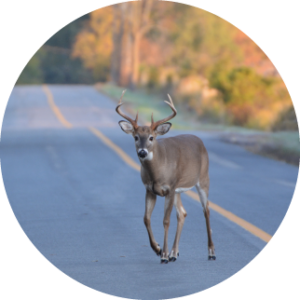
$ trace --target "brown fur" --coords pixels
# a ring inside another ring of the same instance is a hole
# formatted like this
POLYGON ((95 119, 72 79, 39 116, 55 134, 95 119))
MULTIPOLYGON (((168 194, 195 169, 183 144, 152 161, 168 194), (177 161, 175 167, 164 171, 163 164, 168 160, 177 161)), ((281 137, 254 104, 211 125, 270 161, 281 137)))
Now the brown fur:
MULTIPOLYGON (((187 214, 181 202, 180 194, 174 191, 179 188, 191 188, 198 185, 198 190, 205 217, 208 237, 208 243, 209 257, 214 257, 214 246, 212 241, 209 217, 209 208, 207 199, 209 190, 209 160, 207 151, 201 139, 193 135, 186 134, 168 138, 156 139, 157 136, 167 133, 172 124, 168 123, 156 122, 154 127, 153 117, 151 126, 138 126, 127 117, 126 118, 132 125, 124 121, 119 122, 121 129, 130 134, 136 139, 135 143, 137 154, 140 149, 145 149, 149 152, 146 158, 140 158, 141 164, 141 178, 146 188, 145 211, 144 222, 148 232, 151 248, 159 255, 160 253, 162 262, 174 261, 179 253, 178 246, 181 233, 185 218, 187 214), (151 227, 151 217, 156 201, 157 196, 165 197, 164 217, 163 221, 164 229, 164 242, 163 249, 161 249, 154 237, 151 227), (173 246, 170 255, 168 249, 168 232, 170 221, 170 217, 173 206, 176 206, 177 216, 177 230, 173 246), (201 198, 201 193, 203 190, 205 194, 201 198), (151 160, 148 159, 152 156, 151 160)), ((173 116, 163 119, 165 121, 176 115, 176 110, 171 99, 169 105, 174 112, 173 116)), ((120 106, 120 101, 117 111, 120 106)))

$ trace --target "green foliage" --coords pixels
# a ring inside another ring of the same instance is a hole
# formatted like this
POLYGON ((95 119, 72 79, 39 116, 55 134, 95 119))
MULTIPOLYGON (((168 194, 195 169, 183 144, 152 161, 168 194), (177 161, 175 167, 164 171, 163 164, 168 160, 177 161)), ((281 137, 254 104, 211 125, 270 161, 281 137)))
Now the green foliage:
POLYGON ((209 75, 215 67, 215 64, 222 64, 222 66, 227 68, 232 68, 242 63, 244 56, 239 46, 235 43, 235 38, 238 32, 238 29, 226 21, 214 15, 201 10, 199 10, 200 18, 200 24, 204 31, 202 44, 201 47, 202 57, 200 58, 201 68, 202 72, 204 76, 209 77, 209 75))
POLYGON ((272 130, 275 131, 299 131, 298 128, 297 118, 296 115, 293 105, 291 105, 291 106, 279 114, 278 118, 277 118, 272 127, 272 130))
POLYGON ((210 13, 190 6, 179 4, 173 4, 173 9, 169 11, 169 16, 172 21, 170 29, 167 29, 167 37, 172 47, 172 51, 169 60, 169 64, 177 66, 181 78, 195 74, 200 74, 208 77, 214 65, 221 61, 225 61, 232 67, 242 62, 243 58, 242 52, 234 40, 237 33, 238 29, 222 19, 210 13))
POLYGON ((270 102, 278 100, 274 92, 275 79, 263 77, 258 74, 252 69, 245 67, 235 68, 230 70, 222 69, 221 65, 217 65, 211 75, 210 82, 211 86, 217 89, 222 93, 224 102, 227 106, 229 113, 231 114, 232 122, 237 125, 247 125, 258 109, 266 108, 270 102))
POLYGON ((30 60, 23 70, 18 79, 16 84, 39 84, 43 82, 43 76, 42 72, 40 68, 40 60, 38 56, 39 55, 34 55, 30 60))
MULTIPOLYGON (((155 5, 150 16, 149 24, 153 24, 142 34, 138 67, 133 69, 132 53, 133 37, 130 33, 128 20, 134 21, 136 16, 128 14, 122 18, 115 18, 113 7, 108 7, 95 11, 72 22, 51 37, 31 59, 18 79, 17 84, 62 83, 81 83, 108 82, 114 70, 118 70, 117 82, 122 85, 130 84, 133 70, 140 70, 140 87, 156 94, 164 94, 169 93, 177 96, 174 101, 196 114, 203 120, 268 130, 284 130, 297 128, 296 119, 287 90, 279 76, 267 77, 259 74, 276 70, 255 44, 235 27, 217 16, 200 9, 177 3, 159 1, 155 5)), ((131 4, 127 2, 126 6, 128 10, 131 4)), ((118 11, 123 13, 124 5, 118 11)))
POLYGON ((88 20, 89 20, 89 14, 87 14, 75 20, 64 27, 46 41, 45 45, 63 48, 66 49, 71 49, 74 43, 76 36, 81 29, 84 23, 88 20))
POLYGON ((157 67, 150 67, 149 69, 149 73, 147 87, 149 89, 157 89, 159 86, 159 71, 157 67))
POLYGON ((95 66, 93 70, 93 79, 97 82, 106 82, 109 80, 110 72, 110 61, 108 60, 99 60, 95 66))
POLYGON ((167 32, 167 38, 170 44, 172 44, 172 49, 168 64, 172 65, 176 65, 179 70, 179 75, 181 78, 188 76, 197 72, 198 66, 195 62, 201 48, 201 44, 203 39, 203 29, 199 21, 199 10, 194 8, 190 6, 179 4, 174 4, 173 9, 168 12, 172 20, 172 24, 171 28, 167 32))
POLYGON ((72 50, 72 57, 79 59, 82 63, 83 67, 91 72, 94 81, 99 82, 109 81, 111 64, 111 54, 113 47, 112 35, 113 29, 112 23, 113 17, 113 10, 111 6, 92 12, 90 15, 89 19, 82 27, 74 39, 72 50))
POLYGON ((216 88, 223 93, 225 103, 239 103, 244 102, 250 103, 254 102, 260 93, 264 91, 267 92, 272 85, 272 81, 262 77, 259 75, 252 69, 245 67, 235 68, 228 71, 226 69, 222 70, 218 64, 215 69, 212 73, 210 79, 210 83, 212 87, 216 88))
POLYGON ((94 81, 91 73, 83 67, 82 62, 78 59, 71 58, 71 50, 75 38, 83 23, 88 17, 88 15, 74 21, 63 28, 50 38, 34 55, 24 69, 16 83, 19 84, 29 84, 52 83, 68 84, 85 83, 91 83, 94 81))
POLYGON ((87 83, 92 83, 92 76, 87 70, 83 68, 82 63, 79 59, 72 59, 69 52, 57 52, 51 49, 43 48, 41 50, 43 53, 43 57, 41 60, 40 64, 43 75, 43 79, 45 83, 62 83, 66 84, 87 83))

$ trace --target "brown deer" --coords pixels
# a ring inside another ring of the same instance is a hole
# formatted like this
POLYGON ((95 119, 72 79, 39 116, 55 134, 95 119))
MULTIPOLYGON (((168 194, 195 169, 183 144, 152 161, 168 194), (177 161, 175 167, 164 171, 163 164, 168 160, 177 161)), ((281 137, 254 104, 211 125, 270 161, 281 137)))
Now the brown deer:
POLYGON ((208 240, 208 260, 216 260, 211 234, 209 204, 208 200, 209 184, 209 160, 207 151, 201 139, 193 135, 187 134, 167 138, 155 139, 159 135, 163 135, 167 133, 171 127, 172 123, 166 122, 176 116, 177 112, 170 96, 168 95, 170 102, 165 101, 173 111, 171 115, 161 120, 154 122, 152 113, 151 126, 138 126, 138 112, 134 120, 122 113, 120 109, 125 91, 124 90, 116 109, 117 113, 128 121, 123 120, 118 123, 124 132, 133 136, 138 157, 141 163, 141 178, 146 189, 144 222, 148 232, 151 247, 157 255, 161 255, 161 263, 168 263, 168 261, 175 261, 179 255, 179 241, 185 218, 187 214, 182 204, 180 194, 191 189, 195 186, 199 195, 206 221, 208 240), (164 214, 163 222, 164 230, 164 243, 162 249, 155 239, 151 227, 151 217, 156 201, 157 196, 165 197, 164 214), (170 216, 174 204, 177 214, 177 229, 172 249, 169 255, 168 244, 168 231, 170 223, 170 216))

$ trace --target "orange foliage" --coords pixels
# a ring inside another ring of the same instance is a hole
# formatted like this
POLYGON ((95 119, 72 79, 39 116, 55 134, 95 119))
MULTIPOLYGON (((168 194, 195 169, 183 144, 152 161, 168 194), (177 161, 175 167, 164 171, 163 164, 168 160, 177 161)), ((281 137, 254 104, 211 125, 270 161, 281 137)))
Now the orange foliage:
POLYGON ((112 39, 112 23, 113 19, 112 6, 110 6, 91 12, 90 14, 90 18, 89 22, 85 28, 77 35, 72 54, 73 57, 78 57, 82 59, 86 68, 93 69, 97 64, 102 65, 109 64, 110 60, 110 56, 112 51, 113 46, 112 39))
POLYGON ((278 72, 275 67, 266 55, 260 48, 257 44, 252 41, 246 34, 239 30, 238 30, 234 40, 241 49, 243 53, 244 58, 244 62, 243 62, 245 66, 254 68, 259 74, 269 76, 269 75, 278 76, 278 72))
POLYGON ((163 51, 161 46, 160 44, 156 42, 154 43, 148 39, 147 38, 143 38, 141 42, 140 48, 141 60, 144 64, 155 66, 160 66, 164 64, 165 60, 165 55, 166 51, 163 51))

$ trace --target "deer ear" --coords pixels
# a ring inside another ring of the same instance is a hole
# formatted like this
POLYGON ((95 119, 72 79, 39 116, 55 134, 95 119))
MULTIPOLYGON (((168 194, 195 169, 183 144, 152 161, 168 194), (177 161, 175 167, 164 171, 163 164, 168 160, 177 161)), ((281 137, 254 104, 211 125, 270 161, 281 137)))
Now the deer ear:
POLYGON ((163 135, 167 133, 171 127, 172 125, 172 124, 168 122, 163 124, 162 124, 156 127, 158 128, 155 129, 155 133, 159 135, 163 135))
POLYGON ((121 128, 124 132, 128 134, 132 134, 134 131, 133 125, 131 123, 121 120, 123 121, 119 121, 119 124, 121 128))

